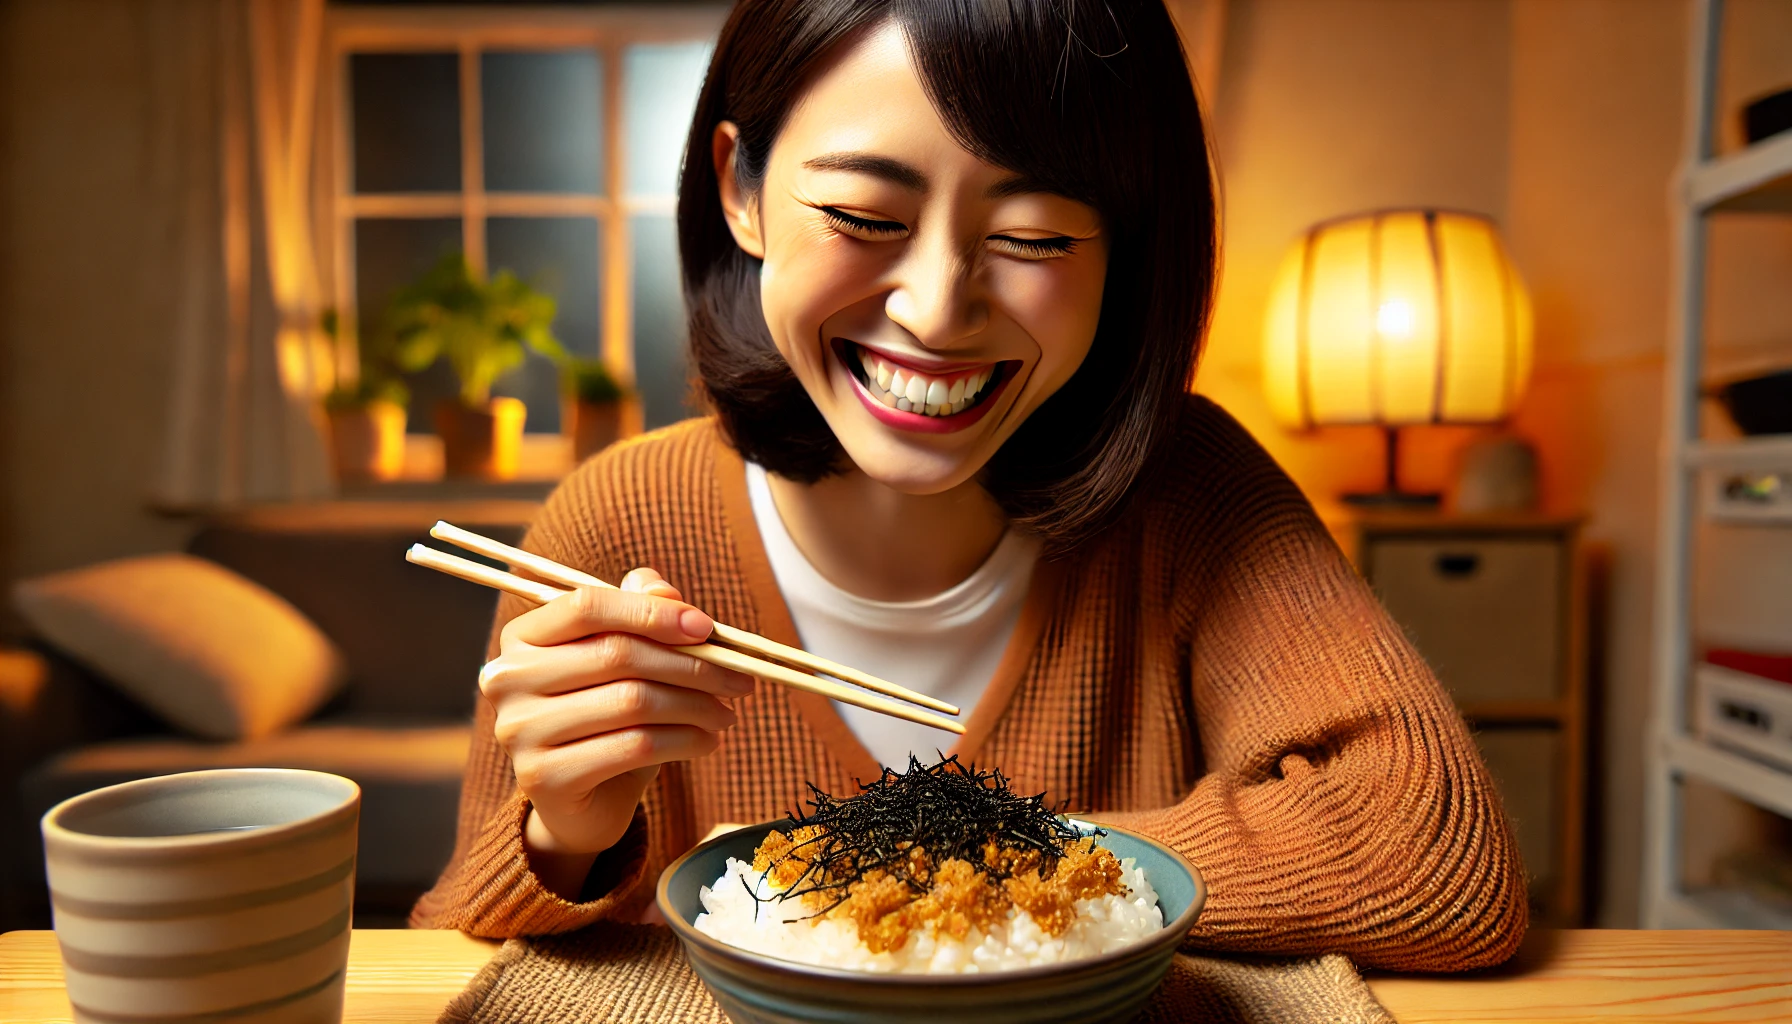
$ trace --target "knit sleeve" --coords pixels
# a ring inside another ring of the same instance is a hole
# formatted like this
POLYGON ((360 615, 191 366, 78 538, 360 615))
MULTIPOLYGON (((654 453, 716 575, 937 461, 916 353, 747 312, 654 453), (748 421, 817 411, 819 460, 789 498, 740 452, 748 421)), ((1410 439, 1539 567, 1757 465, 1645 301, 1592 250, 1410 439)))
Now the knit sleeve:
MULTIPOLYGON (((476 705, 468 763, 463 780, 454 853, 435 886, 417 902, 409 919, 412 927, 458 929, 480 937, 503 938, 570 931, 603 919, 630 917, 638 910, 640 891, 647 884, 648 830, 644 812, 640 808, 621 840, 597 859, 578 903, 569 901, 548 890, 530 868, 522 834, 530 805, 517 786, 510 758, 494 737, 495 710, 481 696, 476 705)), ((584 567, 594 564, 590 548, 599 541, 588 504, 592 474, 581 471, 562 484, 532 526, 521 546, 563 563, 584 567)), ((488 643, 487 658, 497 657, 502 627, 530 606, 517 597, 501 596, 488 643)))
POLYGON ((1218 544, 1177 583, 1177 599, 1191 618, 1190 684, 1207 771, 1184 800, 1170 808, 1099 816, 1170 843, 1201 870, 1208 900, 1189 939, 1192 946, 1210 949, 1292 954, 1341 951, 1367 967, 1446 972, 1497 964, 1516 951, 1528 923, 1524 872, 1497 792, 1453 703, 1285 476, 1262 454, 1273 473, 1242 482, 1218 544))

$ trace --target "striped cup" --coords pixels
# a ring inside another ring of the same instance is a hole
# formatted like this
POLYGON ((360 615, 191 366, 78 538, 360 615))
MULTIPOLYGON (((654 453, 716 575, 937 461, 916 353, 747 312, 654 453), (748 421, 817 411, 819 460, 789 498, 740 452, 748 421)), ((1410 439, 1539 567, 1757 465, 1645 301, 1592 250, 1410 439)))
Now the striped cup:
POLYGON ((86 1024, 139 1024, 200 1018, 220 1024, 290 1024, 340 1021, 349 936, 360 792, 353 781, 325 773, 284 769, 228 769, 192 772, 128 782, 73 797, 47 812, 42 823, 55 925, 75 1019, 86 1024))

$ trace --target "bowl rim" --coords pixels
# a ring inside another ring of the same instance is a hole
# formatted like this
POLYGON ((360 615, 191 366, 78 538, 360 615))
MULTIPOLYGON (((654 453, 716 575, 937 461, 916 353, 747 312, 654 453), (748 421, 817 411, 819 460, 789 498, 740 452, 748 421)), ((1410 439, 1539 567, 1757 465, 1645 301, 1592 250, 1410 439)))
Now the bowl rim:
POLYGON ((787 960, 732 945, 701 932, 671 908, 669 893, 671 879, 689 860, 745 832, 760 829, 768 830, 793 821, 786 817, 747 826, 713 838, 694 847, 669 864, 661 873, 654 891, 657 908, 683 943, 697 946, 712 955, 814 978, 875 985, 974 987, 1013 983, 1075 971, 1093 971, 1152 953, 1166 946, 1179 947, 1206 904, 1207 891, 1203 875, 1188 859, 1164 843, 1138 832, 1102 822, 1094 816, 1064 815, 1068 822, 1121 834, 1158 849, 1186 870, 1195 891, 1188 907, 1173 921, 1165 924, 1157 934, 1133 944, 1097 956, 991 973, 963 974, 885 973, 822 966, 787 960))

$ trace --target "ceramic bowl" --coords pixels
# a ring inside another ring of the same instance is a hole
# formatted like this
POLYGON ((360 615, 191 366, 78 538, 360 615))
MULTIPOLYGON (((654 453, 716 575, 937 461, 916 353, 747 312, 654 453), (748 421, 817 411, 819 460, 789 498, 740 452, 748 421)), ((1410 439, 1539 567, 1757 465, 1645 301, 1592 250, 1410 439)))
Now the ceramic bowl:
MULTIPOLYGON (((692 924, 703 911, 698 893, 723 873, 729 856, 748 861, 769 830, 791 826, 786 820, 752 826, 703 843, 670 865, 660 876, 657 892, 658 907, 681 940, 688 962, 735 1024, 793 1024, 798 1021, 837 1024, 934 1024, 944 1020, 974 1020, 984 1024, 1021 1024, 1125 1022, 1138 1014, 1166 974, 1176 949, 1199 915, 1206 892, 1198 871, 1176 852, 1144 836, 1110 826, 1100 842, 1121 858, 1131 857, 1147 871, 1168 924, 1155 937, 1095 958, 997 973, 965 975, 890 975, 812 966, 744 950, 697 931, 692 924)), ((1072 821, 1080 828, 1091 829, 1089 822, 1072 821)))
POLYGON ((330 774, 290 769, 225 769, 177 774, 128 782, 73 797, 47 812, 42 823, 55 929, 76 1022, 104 1024, 229 1020, 230 1024, 318 1024, 340 1020, 351 917, 360 791, 353 781, 330 774))

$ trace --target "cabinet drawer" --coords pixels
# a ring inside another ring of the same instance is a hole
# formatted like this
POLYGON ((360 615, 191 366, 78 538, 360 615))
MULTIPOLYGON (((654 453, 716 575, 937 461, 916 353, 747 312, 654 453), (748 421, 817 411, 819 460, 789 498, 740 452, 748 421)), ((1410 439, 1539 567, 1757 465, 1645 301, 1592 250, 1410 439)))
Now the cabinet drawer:
POLYGON ((1474 735, 1485 763, 1500 793, 1508 816, 1516 833, 1520 852, 1531 877, 1532 897, 1537 902, 1548 903, 1555 886, 1559 883, 1560 775, 1561 741, 1559 733, 1549 728, 1483 728, 1474 735))
POLYGON ((1367 576, 1390 612, 1459 703, 1553 699, 1562 693, 1564 664, 1564 573, 1567 567, 1563 542, 1551 538, 1417 537, 1367 537, 1364 551, 1367 576))

